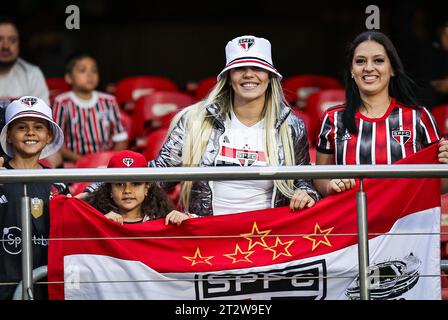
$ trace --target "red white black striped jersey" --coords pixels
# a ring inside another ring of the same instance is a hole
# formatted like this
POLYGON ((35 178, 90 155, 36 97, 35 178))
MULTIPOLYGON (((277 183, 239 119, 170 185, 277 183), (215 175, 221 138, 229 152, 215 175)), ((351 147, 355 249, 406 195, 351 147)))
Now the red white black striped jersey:
POLYGON ((350 133, 343 127, 342 118, 345 106, 339 106, 328 109, 323 118, 317 144, 316 150, 323 153, 334 154, 335 164, 391 164, 416 152, 440 140, 440 135, 433 117, 425 107, 412 108, 404 105, 391 98, 391 104, 382 118, 369 118, 358 112, 354 115, 358 131, 357 134, 350 133))
POLYGON ((92 97, 89 101, 84 101, 80 99, 71 91, 62 94, 56 97, 53 108, 53 115, 54 119, 64 131, 65 145, 68 149, 77 154, 83 155, 105 150, 110 150, 115 142, 123 141, 127 139, 128 135, 121 121, 119 107, 115 98, 111 95, 95 91, 93 92, 92 97))

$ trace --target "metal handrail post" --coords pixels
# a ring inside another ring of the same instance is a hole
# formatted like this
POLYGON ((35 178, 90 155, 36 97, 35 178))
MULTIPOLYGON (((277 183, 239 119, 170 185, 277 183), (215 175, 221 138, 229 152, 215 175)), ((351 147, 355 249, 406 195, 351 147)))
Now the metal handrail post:
POLYGON ((32 239, 31 224, 30 199, 27 195, 27 186, 25 182, 23 185, 23 191, 21 215, 21 224, 22 228, 21 232, 22 238, 22 297, 23 300, 34 300, 33 292, 32 269, 33 265, 32 256, 32 246, 31 241, 32 239))
POLYGON ((358 238, 358 252, 359 274, 360 296, 361 300, 370 300, 368 271, 369 261, 368 231, 367 208, 366 195, 363 189, 363 180, 364 179, 360 178, 359 192, 357 192, 357 204, 358 238))

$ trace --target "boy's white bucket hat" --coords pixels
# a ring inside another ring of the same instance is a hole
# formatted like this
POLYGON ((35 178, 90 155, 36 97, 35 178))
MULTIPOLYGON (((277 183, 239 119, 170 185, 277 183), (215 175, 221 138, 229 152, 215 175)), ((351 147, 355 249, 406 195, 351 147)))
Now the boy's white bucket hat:
POLYGON ((52 130, 53 136, 53 140, 41 152, 39 159, 45 158, 57 152, 62 146, 64 139, 64 135, 62 129, 54 122, 51 109, 42 99, 31 96, 24 96, 10 103, 7 107, 5 113, 5 125, 1 131, 0 136, 0 140, 1 146, 5 153, 10 157, 14 156, 11 144, 7 143, 7 133, 8 127, 14 120, 25 117, 31 117, 44 119, 48 121, 52 130))

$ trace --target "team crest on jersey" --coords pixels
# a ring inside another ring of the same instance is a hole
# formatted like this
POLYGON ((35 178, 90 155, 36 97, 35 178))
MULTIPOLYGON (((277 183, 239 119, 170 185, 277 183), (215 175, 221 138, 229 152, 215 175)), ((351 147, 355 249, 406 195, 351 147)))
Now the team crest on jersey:
POLYGON ((240 47, 247 51, 255 44, 255 39, 251 38, 241 38, 243 39, 239 39, 238 43, 240 47))
POLYGON ((239 162, 241 166, 250 166, 254 164, 258 159, 258 154, 256 151, 242 150, 237 150, 236 154, 236 158, 239 162))
POLYGON ((392 133, 392 137, 399 143, 401 143, 400 138, 401 136, 403 140, 403 144, 405 144, 410 140, 411 136, 411 131, 409 130, 393 130, 392 133))
POLYGON ((125 166, 129 167, 134 163, 134 159, 132 158, 123 158, 123 160, 122 161, 125 166))
POLYGON ((19 101, 23 104, 27 105, 28 107, 32 107, 33 105, 37 103, 37 98, 33 97, 25 97, 27 98, 23 98, 19 101))
POLYGON ((33 217, 37 219, 38 218, 43 214, 44 203, 42 199, 36 198, 32 198, 31 201, 31 213, 33 216, 33 217))

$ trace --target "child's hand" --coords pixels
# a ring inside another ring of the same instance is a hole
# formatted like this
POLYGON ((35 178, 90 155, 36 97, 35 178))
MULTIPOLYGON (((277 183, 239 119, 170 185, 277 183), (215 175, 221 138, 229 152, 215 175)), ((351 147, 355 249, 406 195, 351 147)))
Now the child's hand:
POLYGON ((167 225, 170 223, 175 224, 179 226, 183 221, 189 219, 189 215, 185 214, 187 213, 180 212, 176 210, 173 210, 166 216, 165 221, 165 225, 167 225))
POLYGON ((105 214, 105 217, 109 219, 122 225, 123 225, 123 217, 119 214, 116 213, 112 211, 108 212, 110 213, 105 214))
POLYGON ((4 158, 2 157, 0 157, 0 169, 5 169, 4 164, 4 158))

